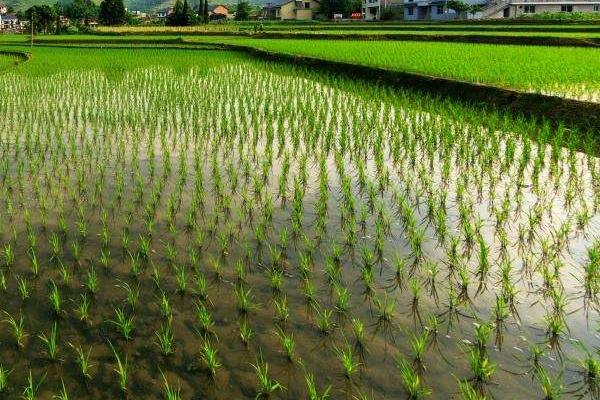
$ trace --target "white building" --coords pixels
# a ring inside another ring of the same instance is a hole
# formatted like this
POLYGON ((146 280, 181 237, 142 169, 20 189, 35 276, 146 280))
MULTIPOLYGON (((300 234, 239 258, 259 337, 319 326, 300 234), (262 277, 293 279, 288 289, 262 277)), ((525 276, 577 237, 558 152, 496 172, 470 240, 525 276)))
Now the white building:
MULTIPOLYGON (((472 18, 481 17, 480 13, 473 14, 469 13, 460 14, 448 7, 446 0, 405 0, 404 5, 404 20, 446 20, 472 18)), ((471 6, 478 5, 482 7, 486 6, 487 2, 486 0, 461 0, 466 4, 471 6)))
POLYGON ((491 0, 489 4, 482 9, 482 16, 485 18, 507 18, 518 17, 526 15, 541 13, 576 12, 587 12, 600 14, 600 0, 491 0))
POLYGON ((402 8, 402 4, 404 0, 362 0, 362 12, 364 20, 380 20, 384 14, 385 10, 399 10, 402 8))
POLYGON ((2 14, 0 17, 0 31, 11 32, 20 32, 24 30, 26 26, 25 22, 21 21, 13 14, 2 14))
POLYGON ((469 5, 478 5, 482 7, 478 12, 474 13, 467 12, 462 14, 457 14, 454 10, 447 8, 447 0, 405 0, 404 5, 404 20, 430 20, 473 19, 484 19, 507 18, 519 17, 527 14, 567 12, 595 12, 600 13, 600 0, 488 0, 463 0, 463 2, 469 5))

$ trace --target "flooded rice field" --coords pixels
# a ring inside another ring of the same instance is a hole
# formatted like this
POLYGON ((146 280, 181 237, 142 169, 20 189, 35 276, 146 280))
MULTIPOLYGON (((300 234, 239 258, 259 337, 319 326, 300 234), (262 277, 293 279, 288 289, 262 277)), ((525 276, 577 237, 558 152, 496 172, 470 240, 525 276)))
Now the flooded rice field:
POLYGON ((599 341, 598 296, 600 289, 600 160, 550 142, 538 143, 485 115, 462 119, 451 104, 415 99, 380 88, 368 88, 340 79, 257 62, 230 62, 222 55, 208 52, 184 71, 151 65, 125 70, 116 80, 93 68, 32 77, 14 73, 0 74, 0 314, 0 390, 6 398, 240 399, 245 398, 316 399, 434 399, 599 398, 599 341), (221 65, 202 68, 203 57, 224 57, 221 65))

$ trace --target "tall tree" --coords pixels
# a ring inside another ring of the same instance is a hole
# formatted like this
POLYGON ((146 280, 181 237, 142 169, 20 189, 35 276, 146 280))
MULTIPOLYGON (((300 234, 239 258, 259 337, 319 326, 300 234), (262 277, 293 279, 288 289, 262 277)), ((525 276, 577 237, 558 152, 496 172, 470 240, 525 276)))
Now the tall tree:
POLYGON ((181 21, 180 19, 181 23, 182 26, 186 26, 190 25, 191 19, 191 11, 187 0, 184 0, 182 8, 181 21))
POLYGON ((203 17, 204 23, 208 23, 209 21, 209 15, 208 0, 204 0, 203 17))
POLYGON ((167 21, 168 24, 173 26, 177 26, 181 25, 181 14, 183 7, 181 0, 176 0, 175 5, 174 3, 173 13, 168 16, 167 21))
POLYGON ((101 4, 100 3, 99 19, 102 24, 112 26, 117 25, 121 25, 125 23, 127 17, 125 8, 122 0, 103 0, 101 4))
POLYGON ((167 22, 169 25, 176 26, 185 26, 190 25, 193 19, 193 16, 187 0, 181 1, 182 0, 177 0, 174 6, 173 13, 168 17, 167 22))
POLYGON ((248 2, 244 0, 243 0, 238 3, 237 9, 235 15, 235 20, 240 21, 246 21, 249 19, 250 15, 250 6, 248 2))
POLYGON ((36 32, 42 32, 46 33, 54 26, 56 19, 56 12, 54 8, 48 5, 36 5, 31 7, 25 11, 25 18, 33 24, 33 30, 36 32))
POLYGON ((97 18, 99 13, 99 7, 90 0, 73 0, 71 3, 66 5, 64 12, 66 16, 73 20, 82 21, 87 24, 89 19, 97 18))
POLYGON ((198 7, 198 12, 197 10, 198 16, 198 18, 200 22, 204 22, 203 14, 204 6, 204 0, 200 0, 198 7))
POLYGON ((354 11, 355 6, 355 2, 352 0, 321 0, 321 4, 320 13, 328 17, 328 18, 332 18, 334 14, 341 14, 347 16, 354 11))
POLYGON ((62 30, 61 19, 62 14, 63 16, 64 10, 64 5, 59 2, 58 2, 54 4, 54 9, 56 14, 55 27, 55 32, 56 34, 60 34, 62 30))

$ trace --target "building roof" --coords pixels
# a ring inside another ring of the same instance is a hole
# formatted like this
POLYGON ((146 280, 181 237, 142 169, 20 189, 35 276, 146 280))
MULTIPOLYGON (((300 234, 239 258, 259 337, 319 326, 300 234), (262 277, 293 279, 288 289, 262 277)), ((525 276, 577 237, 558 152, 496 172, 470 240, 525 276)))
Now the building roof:
POLYGON ((18 21, 16 14, 5 14, 3 15, 2 16, 2 21, 7 21, 11 20, 18 21))
POLYGON ((229 11, 229 8, 227 6, 220 4, 212 4, 208 5, 208 10, 212 12, 218 7, 222 7, 229 11))

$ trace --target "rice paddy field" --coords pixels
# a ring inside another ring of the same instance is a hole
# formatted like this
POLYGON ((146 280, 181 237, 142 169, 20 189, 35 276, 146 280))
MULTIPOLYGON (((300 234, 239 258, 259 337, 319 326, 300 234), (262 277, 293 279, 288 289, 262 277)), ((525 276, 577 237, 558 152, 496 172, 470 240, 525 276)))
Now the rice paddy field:
POLYGON ((16 60, 16 58, 8 55, 5 55, 0 53, 0 71, 3 71, 13 66, 16 60))
MULTIPOLYGON (((36 38, 37 45, 116 45, 141 46, 179 45, 228 44, 250 46, 275 52, 320 58, 399 71, 411 72, 501 87, 598 103, 600 98, 600 49, 591 48, 504 45, 438 42, 338 40, 334 41, 301 39, 263 39, 222 36, 209 37, 162 35, 136 35, 122 36, 74 35, 60 36, 48 35, 36 38)), ((26 41, 26 37, 19 35, 2 35, 0 43, 17 45, 26 41)))
POLYGON ((600 291, 600 162, 594 149, 598 139, 588 135, 584 153, 562 145, 573 132, 414 94, 251 58, 243 53, 204 50, 59 48, 32 47, 30 60, 1 70, 0 80, 0 393, 7 399, 128 399, 426 399, 598 398, 600 377, 598 298, 600 291))
POLYGON ((373 36, 382 35, 394 35, 400 37, 404 35, 453 35, 506 36, 565 38, 600 38, 600 27, 594 26, 579 29, 575 27, 563 29, 558 28, 529 26, 520 29, 516 28, 465 26, 404 26, 383 26, 379 24, 375 26, 326 26, 317 25, 302 26, 270 25, 262 26, 261 32, 255 32, 255 26, 235 25, 226 25, 214 27, 205 26, 173 27, 166 26, 154 27, 99 27, 96 32, 100 34, 136 35, 162 35, 169 34, 192 35, 215 34, 223 33, 243 35, 247 34, 266 33, 312 34, 316 36, 327 34, 340 36, 355 35, 373 36))
POLYGON ((590 48, 473 44, 465 43, 380 41, 368 42, 357 40, 331 41, 314 41, 298 39, 188 38, 188 41, 206 41, 241 44, 281 53, 309 56, 329 60, 345 61, 350 63, 450 78, 479 83, 600 103, 600 76, 597 72, 600 68, 600 49, 590 48))

